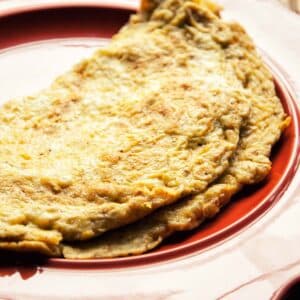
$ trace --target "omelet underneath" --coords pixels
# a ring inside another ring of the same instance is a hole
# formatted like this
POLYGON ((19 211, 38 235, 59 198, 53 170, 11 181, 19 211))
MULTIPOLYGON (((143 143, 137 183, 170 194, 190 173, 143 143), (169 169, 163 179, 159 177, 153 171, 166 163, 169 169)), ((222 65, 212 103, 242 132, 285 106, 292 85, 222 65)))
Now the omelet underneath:
POLYGON ((165 1, 166 8, 154 10, 149 19, 143 12, 137 16, 115 36, 111 44, 60 77, 48 88, 35 95, 7 102, 0 110, 0 248, 21 251, 38 251, 51 256, 62 256, 62 243, 87 240, 99 236, 105 232, 142 219, 161 207, 175 203, 183 198, 203 192, 226 171, 239 143, 240 130, 248 118, 250 109, 249 97, 236 75, 236 69, 220 49, 231 41, 222 33, 223 28, 214 27, 215 35, 209 32, 210 16, 218 17, 204 7, 191 1, 165 1))
POLYGON ((63 255, 68 258, 107 258, 140 254, 150 250, 157 246, 167 237, 176 232, 195 228, 206 219, 215 216, 219 211, 230 199, 232 195, 236 193, 245 185, 259 182, 270 172, 271 164, 269 158, 272 145, 279 139, 281 133, 291 120, 285 114, 279 99, 276 95, 272 77, 257 54, 251 40, 242 28, 237 24, 226 23, 217 16, 213 5, 208 2, 204 5, 203 1, 185 1, 165 0, 159 5, 154 2, 145 1, 143 7, 149 9, 143 12, 141 22, 158 22, 159 26, 166 23, 174 25, 179 20, 180 30, 190 32, 192 40, 201 48, 206 47, 207 51, 219 53, 234 69, 233 77, 237 79, 246 93, 251 105, 249 117, 242 126, 238 147, 230 161, 230 165, 219 178, 209 185, 205 191, 185 198, 176 203, 160 209, 152 214, 137 222, 115 231, 107 233, 103 236, 87 242, 65 245, 63 249, 63 255))

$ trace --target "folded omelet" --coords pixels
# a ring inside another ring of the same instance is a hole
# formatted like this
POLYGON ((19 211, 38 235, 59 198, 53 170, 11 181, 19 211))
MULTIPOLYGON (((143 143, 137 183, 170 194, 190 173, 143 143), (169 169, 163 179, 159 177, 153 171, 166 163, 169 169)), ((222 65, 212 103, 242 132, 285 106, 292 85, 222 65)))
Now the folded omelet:
POLYGON ((250 104, 234 75, 234 68, 228 63, 222 52, 209 50, 209 44, 214 44, 214 38, 201 44, 193 35, 193 31, 198 29, 191 23, 185 28, 186 19, 184 14, 177 19, 176 9, 185 10, 185 6, 195 4, 187 2, 183 6, 175 7, 175 16, 164 16, 164 11, 156 10, 157 17, 152 20, 138 20, 144 13, 137 16, 115 36, 111 44, 57 79, 52 86, 35 95, 7 102, 0 110, 0 248, 18 250, 35 250, 51 255, 60 255, 62 241, 82 241, 98 236, 109 230, 137 221, 159 208, 203 191, 226 170, 239 142, 240 129, 248 115, 250 104))
POLYGON ((208 1, 184 0, 144 1, 140 12, 115 36, 110 44, 60 77, 48 88, 35 95, 7 102, 0 110, 0 248, 19 251, 37 251, 47 255, 74 258, 114 257, 142 253, 153 248, 168 236, 177 231, 192 229, 208 217, 212 217, 243 185, 258 182, 267 175, 271 167, 269 159, 271 148, 289 122, 276 95, 272 78, 258 56, 250 39, 239 25, 227 23, 220 19, 218 6, 208 1))
POLYGON ((198 47, 207 47, 207 51, 218 51, 234 69, 234 77, 239 81, 251 104, 251 110, 248 118, 243 125, 240 134, 238 147, 230 161, 229 166, 223 174, 211 184, 205 191, 195 195, 187 197, 176 203, 160 209, 142 220, 118 230, 106 234, 89 242, 65 245, 63 249, 63 255, 68 258, 107 258, 140 254, 150 250, 157 246, 167 237, 179 231, 190 230, 195 228, 206 219, 215 216, 219 211, 230 199, 236 193, 245 185, 259 182, 270 172, 271 163, 269 158, 272 146, 279 138, 282 132, 289 124, 290 118, 285 115, 281 104, 276 94, 272 77, 255 50, 253 43, 240 25, 233 23, 226 23, 217 16, 211 3, 207 3, 211 7, 195 4, 197 1, 164 1, 156 8, 153 2, 144 4, 145 7, 150 7, 155 10, 146 13, 147 19, 142 21, 150 22, 159 16, 160 22, 169 22, 166 16, 172 15, 183 18, 185 12, 185 23, 180 30, 188 30, 193 33, 193 40, 199 41, 198 47))

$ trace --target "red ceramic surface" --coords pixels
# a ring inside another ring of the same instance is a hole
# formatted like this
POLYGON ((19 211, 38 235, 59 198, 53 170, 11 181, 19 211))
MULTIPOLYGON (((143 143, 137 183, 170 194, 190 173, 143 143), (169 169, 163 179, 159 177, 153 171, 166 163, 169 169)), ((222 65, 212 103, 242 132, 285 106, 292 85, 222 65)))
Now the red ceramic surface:
MULTIPOLYGON (((155 263, 191 254, 195 251, 206 250, 217 245, 244 230, 256 220, 264 215, 281 197, 289 185, 294 175, 299 162, 299 114, 297 110, 294 97, 279 68, 274 62, 264 55, 266 61, 274 75, 278 94, 286 111, 292 118, 292 123, 284 133, 281 139, 274 149, 272 155, 273 167, 271 173, 265 181, 258 185, 246 188, 232 199, 231 203, 214 219, 206 223, 198 229, 188 233, 181 233, 169 239, 158 249, 147 254, 132 257, 115 259, 102 259, 83 261, 79 260, 51 259, 40 262, 29 257, 29 265, 36 263, 55 268, 94 268, 98 269, 105 268, 116 268, 155 263)), ((63 4, 53 7, 41 4, 35 7, 27 8, 22 7, 18 10, 9 10, 0 14, 0 50, 25 43, 50 39, 91 37, 98 38, 110 38, 126 22, 132 10, 129 5, 123 6, 117 2, 110 6, 108 1, 100 0, 95 4, 88 3, 75 6, 63 4)), ((21 269, 19 266, 18 271, 25 277, 34 275, 37 271, 35 267, 21 269)), ((9 267, 10 261, 7 268, 0 270, 0 275, 8 275, 15 270, 15 267, 9 267)), ((14 262, 20 258, 14 256, 10 262, 14 262)))
POLYGON ((287 281, 277 292, 273 295, 272 300, 293 300, 300 299, 300 275, 297 276, 287 281))

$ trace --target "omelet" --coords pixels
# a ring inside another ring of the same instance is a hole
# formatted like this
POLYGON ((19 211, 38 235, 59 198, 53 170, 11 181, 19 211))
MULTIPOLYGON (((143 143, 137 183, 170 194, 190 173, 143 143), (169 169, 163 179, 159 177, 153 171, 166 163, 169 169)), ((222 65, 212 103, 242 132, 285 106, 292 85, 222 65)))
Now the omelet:
MULTIPOLYGON (((147 222, 144 218, 160 208, 178 202, 183 204, 182 199, 203 192, 226 171, 239 145, 240 131, 249 116, 251 101, 236 74, 236 69, 222 50, 229 46, 234 37, 228 38, 226 34, 230 30, 217 18, 217 9, 212 12, 210 6, 191 1, 165 1, 151 13, 145 10, 133 17, 130 23, 121 30, 107 47, 98 51, 90 58, 83 61, 61 76, 49 87, 34 95, 8 101, 0 110, 0 249, 20 251, 36 251, 51 256, 62 256, 63 243, 85 241, 139 220, 147 222), (211 18, 217 25, 210 28, 211 18)), ((64 256, 70 256, 65 249, 64 256)))
POLYGON ((257 53, 251 39, 240 25, 223 21, 219 16, 218 10, 210 2, 186 0, 167 0, 160 3, 153 1, 144 1, 143 6, 145 10, 139 18, 140 26, 147 22, 153 23, 159 27, 169 24, 173 26, 178 26, 178 30, 190 35, 190 39, 195 43, 196 47, 205 48, 208 53, 218 53, 233 69, 233 81, 237 80, 251 104, 249 115, 242 126, 240 133, 238 147, 230 159, 230 163, 222 175, 209 185, 205 191, 185 197, 176 203, 162 208, 152 214, 137 222, 119 229, 87 242, 82 243, 64 244, 63 255, 68 258, 82 259, 95 258, 108 258, 140 254, 148 251, 156 247, 167 237, 177 232, 194 229, 207 219, 214 217, 231 198, 236 193, 245 185, 257 183, 265 178, 271 169, 270 153, 273 145, 279 139, 282 132, 290 123, 290 119, 285 113, 279 99, 276 94, 272 76, 257 53))

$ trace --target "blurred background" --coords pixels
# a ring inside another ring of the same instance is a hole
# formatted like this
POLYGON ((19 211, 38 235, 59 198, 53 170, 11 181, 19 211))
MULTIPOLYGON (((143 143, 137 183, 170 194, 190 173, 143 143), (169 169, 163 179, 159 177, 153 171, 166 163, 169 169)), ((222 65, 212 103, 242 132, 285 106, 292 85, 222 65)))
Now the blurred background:
POLYGON ((280 0, 282 3, 292 10, 298 13, 300 13, 300 0, 280 0))

